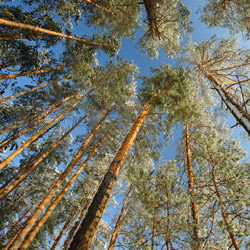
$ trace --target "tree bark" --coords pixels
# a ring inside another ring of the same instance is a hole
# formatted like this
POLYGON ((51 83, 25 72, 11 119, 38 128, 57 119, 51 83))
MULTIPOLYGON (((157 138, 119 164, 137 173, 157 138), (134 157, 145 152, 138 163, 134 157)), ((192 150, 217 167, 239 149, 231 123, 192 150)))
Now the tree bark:
POLYGON ((53 145, 45 152, 40 156, 36 160, 28 169, 17 178, 16 178, 14 182, 13 182, 5 189, 0 191, 0 200, 2 199, 13 190, 16 186, 22 182, 25 177, 27 177, 28 174, 35 169, 38 164, 50 153, 69 135, 86 117, 91 113, 89 112, 81 119, 69 130, 53 145))
POLYGON ((0 170, 3 168, 19 154, 33 142, 39 137, 45 133, 51 126, 57 122, 67 113, 77 105, 94 91, 97 87, 98 86, 94 86, 89 92, 79 99, 73 104, 65 110, 56 118, 48 124, 37 133, 28 140, 19 148, 2 162, 1 164, 0 162, 0 170))
POLYGON ((110 14, 113 15, 113 12, 112 12, 108 9, 101 6, 97 3, 91 0, 85 0, 86 2, 94 6, 95 7, 96 7, 104 11, 105 12, 110 14))
POLYGON ((31 72, 29 72, 14 74, 4 75, 0 76, 0 80, 13 78, 17 77, 26 76, 38 74, 46 73, 51 71, 60 69, 65 67, 67 65, 62 64, 56 67, 43 70, 39 70, 31 72))
POLYGON ((30 25, 19 23, 11 21, 10 21, 3 19, 0 18, 0 24, 14 27, 22 29, 27 29, 32 30, 36 32, 48 33, 46 34, 62 37, 79 41, 99 46, 110 46, 105 44, 89 41, 81 38, 75 37, 61 33, 37 27, 30 25))
MULTIPOLYGON (((101 219, 109 200, 113 188, 117 180, 120 169, 141 127, 151 107, 157 99, 153 98, 147 103, 134 123, 130 131, 124 140, 114 159, 105 175, 101 184, 93 199, 93 200, 79 228, 70 245, 68 250, 73 250, 90 249, 92 243, 95 235, 100 223, 101 219)), ((173 84, 168 84, 163 91, 159 94, 162 95, 166 93, 173 84)))
POLYGON ((63 246, 62 250, 63 248, 64 250, 68 249, 68 245, 69 245, 81 221, 87 210, 87 209, 99 187, 100 183, 101 183, 103 178, 101 178, 96 186, 95 190, 92 192, 91 196, 87 201, 79 216, 79 219, 75 222, 74 226, 73 226, 68 234, 68 235, 63 245, 63 246))
MULTIPOLYGON (((30 231, 35 223, 38 219, 57 191, 67 176, 68 176, 75 166, 83 156, 82 152, 93 137, 101 125, 106 119, 113 109, 112 107, 105 115, 89 136, 82 145, 76 154, 67 167, 60 176, 49 191, 45 198, 35 210, 33 214, 27 221, 25 226, 18 236, 17 238, 12 244, 9 249, 10 250, 16 250, 20 247, 26 236, 30 231)), ((95 90, 93 88, 91 91, 95 90)))
POLYGON ((189 193, 191 197, 191 204, 192 214, 194 226, 194 237, 195 243, 193 247, 198 250, 201 249, 202 249, 201 239, 201 235, 199 227, 199 219, 198 208, 195 200, 195 196, 194 177, 192 163, 190 149, 189 130, 188 124, 187 123, 185 127, 186 145, 187 164, 188 176, 188 185, 189 193))

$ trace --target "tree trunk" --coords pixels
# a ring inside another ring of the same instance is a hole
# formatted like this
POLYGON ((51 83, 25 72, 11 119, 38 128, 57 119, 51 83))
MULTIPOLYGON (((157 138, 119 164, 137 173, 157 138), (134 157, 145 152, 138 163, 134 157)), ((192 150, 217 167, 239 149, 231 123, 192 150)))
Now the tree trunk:
POLYGON ((99 46, 110 46, 105 44, 89 41, 86 40, 81 38, 75 37, 61 33, 37 27, 30 25, 19 23, 11 21, 10 21, 3 19, 0 18, 0 24, 9 26, 16 27, 22 29, 27 29, 32 30, 36 32, 48 33, 46 34, 62 37, 79 41, 99 46))
POLYGON ((77 230, 78 226, 79 225, 89 206, 89 205, 98 189, 101 182, 103 178, 101 178, 96 186, 96 187, 91 196, 87 201, 79 216, 79 219, 75 222, 74 226, 73 226, 68 234, 68 235, 63 245, 63 247, 62 249, 66 250, 72 239, 74 235, 76 230, 77 230))
POLYGON ((14 74, 4 75, 0 76, 0 80, 13 78, 17 77, 26 76, 38 74, 46 73, 51 71, 60 69, 65 67, 64 63, 63 65, 62 63, 61 65, 56 67, 43 70, 39 70, 31 72, 29 72, 14 74))
POLYGON ((113 11, 112 13, 109 9, 107 9, 101 6, 97 3, 91 0, 85 0, 86 2, 94 6, 95 7, 96 7, 104 11, 113 15, 113 11))
POLYGON ((33 170, 34 170, 37 165, 50 153, 69 135, 86 117, 91 113, 89 112, 81 119, 69 130, 53 145, 45 152, 40 156, 36 160, 28 169, 17 178, 16 177, 15 181, 10 184, 6 189, 1 191, 0 194, 0 200, 2 199, 13 190, 16 186, 22 182, 25 177, 33 170))
MULTIPOLYGON (((116 182, 121 167, 138 133, 140 128, 146 117, 151 107, 156 100, 154 97, 152 100, 147 103, 134 123, 130 131, 124 140, 121 146, 113 160, 107 172, 104 177, 102 182, 97 192, 96 193, 84 219, 83 220, 79 228, 70 245, 68 250, 73 250, 90 249, 92 243, 95 235, 100 223, 101 219, 109 200, 113 188, 116 182)), ((172 84, 170 84, 165 87, 165 89, 159 94, 162 95, 168 91, 172 84)))
POLYGON ((207 71, 204 67, 201 66, 203 72, 206 76, 212 83, 215 89, 221 98, 222 100, 230 111, 241 126, 245 129, 249 136, 250 136, 250 118, 249 114, 247 114, 243 108, 233 100, 221 85, 218 79, 207 71))
POLYGON ((112 235, 110 241, 109 245, 108 250, 113 250, 118 236, 119 234, 120 229, 124 219, 128 210, 129 206, 127 206, 127 210, 126 208, 124 215, 123 214, 124 210, 129 198, 129 196, 133 188, 133 184, 131 184, 126 196, 121 210, 118 218, 112 235))
POLYGON ((185 133, 186 131, 186 150, 187 160, 188 180, 188 185, 189 193, 191 197, 191 204, 192 214, 194 226, 194 237, 195 243, 193 247, 198 250, 201 249, 202 249, 201 239, 201 235, 199 227, 199 219, 198 208, 195 199, 194 179, 191 157, 190 148, 189 131, 188 124, 186 124, 185 133))
POLYGON ((225 225, 232 242, 232 244, 236 250, 240 250, 240 247, 233 232, 230 228, 230 223, 228 221, 228 216, 221 198, 220 191, 216 181, 215 174, 215 164, 216 163, 212 162, 212 177, 216 193, 216 195, 218 198, 221 210, 221 213, 224 220, 225 225))
POLYGON ((52 84, 63 80, 68 79, 72 77, 77 74, 71 74, 73 75, 69 75, 63 78, 58 79, 45 84, 40 85, 31 89, 24 91, 21 92, 5 98, 1 99, 0 98, 0 102, 5 102, 12 99, 17 97, 34 91, 48 86, 52 84))
MULTIPOLYGON (((71 178, 63 189, 57 197, 49 207, 45 213, 33 229, 34 230, 31 230, 29 234, 24 241, 21 247, 20 246, 20 250, 24 250, 27 249, 27 248, 34 238, 35 236, 42 226, 46 221, 49 216, 53 211, 57 205, 61 200, 65 194, 79 175, 82 171, 88 162, 96 152, 103 142, 108 135, 108 133, 106 133, 99 143, 97 145, 94 150, 90 153, 86 160, 83 162, 79 168, 71 178)), ((110 131, 113 129, 111 128, 109 131, 110 131)))
MULTIPOLYGON (((93 137, 101 125, 106 119, 113 109, 112 107, 105 115, 99 123, 79 149, 77 153, 71 161, 68 166, 63 172, 50 190, 42 202, 38 206, 35 210, 33 214, 27 221, 25 226, 18 236, 17 238, 12 244, 9 249, 10 250, 15 250, 19 249, 20 246, 24 240, 26 236, 30 231, 35 223, 38 219, 57 191, 67 176, 68 176, 75 166, 83 156, 82 152, 93 137)), ((94 89, 90 90, 93 91, 94 89)))
POLYGON ((98 86, 95 86, 85 95, 79 99, 73 104, 65 110, 56 118, 48 124, 37 133, 28 140, 19 148, 2 162, 1 164, 0 162, 0 170, 3 168, 19 154, 33 142, 39 137, 45 133, 51 126, 57 122, 67 113, 77 105, 94 91, 97 87, 98 86))

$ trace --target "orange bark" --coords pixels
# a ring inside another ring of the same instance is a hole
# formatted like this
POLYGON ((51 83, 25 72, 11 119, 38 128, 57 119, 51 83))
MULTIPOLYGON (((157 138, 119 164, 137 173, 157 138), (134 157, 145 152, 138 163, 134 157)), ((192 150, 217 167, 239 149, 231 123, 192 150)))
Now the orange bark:
POLYGON ((11 21, 10 21, 3 19, 0 18, 0 24, 9 26, 16 27, 22 29, 27 29, 32 30, 36 32, 48 33, 46 34, 62 37, 79 41, 99 46, 108 46, 108 45, 100 43, 89 41, 86 40, 81 38, 75 37, 61 33, 37 27, 30 25, 19 23, 11 21))
POLYGON ((129 206, 126 207, 128 208, 124 211, 124 210, 129 199, 129 196, 133 188, 133 185, 131 184, 129 189, 126 195, 125 199, 123 203, 123 205, 118 218, 112 235, 110 241, 109 245, 108 250, 113 250, 121 227, 128 210, 129 206), (124 213, 124 215, 123 216, 123 211, 124 213))
POLYGON ((98 8, 108 13, 111 13, 113 16, 113 12, 112 12, 108 9, 101 6, 97 3, 91 0, 85 0, 85 1, 98 8))
POLYGON ((40 85, 31 89, 24 91, 21 92, 5 98, 1 99, 0 102, 5 102, 9 100, 17 97, 31 92, 45 87, 57 82, 67 79, 68 79, 74 76, 75 74, 73 75, 69 75, 63 78, 55 80, 45 84, 40 85))
POLYGON ((30 231, 35 223, 38 219, 55 194, 56 192, 60 187, 62 183, 65 179, 70 173, 83 156, 82 152, 93 137, 101 125, 106 119, 113 109, 112 107, 105 115, 86 140, 82 145, 76 154, 67 167, 60 176, 48 193, 42 202, 38 205, 33 214, 27 221, 25 226, 20 233, 17 238, 12 244, 9 249, 10 250, 16 250, 20 247, 26 236, 30 231))
POLYGON ((32 75, 45 73, 55 70, 60 69, 65 67, 65 65, 64 64, 60 64, 62 65, 52 68, 43 70, 39 70, 31 72, 29 72, 14 74, 4 75, 0 76, 0 80, 13 78, 17 77, 26 76, 32 75))
MULTIPOLYGON (((90 249, 95 235, 100 223, 101 219, 109 200, 110 195, 118 177, 119 172, 122 165, 143 123, 151 107, 157 99, 153 98, 147 103, 134 123, 130 131, 124 140, 114 159, 105 175, 103 180, 89 208, 87 213, 82 222, 70 245, 68 250, 90 249)), ((173 83, 169 83, 160 93, 160 96, 164 94, 169 90, 173 83)))
POLYGON ((10 184, 5 190, 1 190, 0 195, 0 200, 6 196, 8 194, 19 184, 23 181, 23 180, 41 161, 51 152, 70 134, 84 119, 88 116, 90 112, 89 112, 81 119, 69 130, 54 144, 35 161, 28 169, 17 178, 16 177, 15 181, 10 184))
POLYGON ((105 135, 97 145, 94 150, 90 153, 86 160, 83 162, 79 168, 71 178, 63 189, 54 201, 49 207, 45 213, 33 229, 26 238, 21 247, 20 246, 20 250, 26 250, 29 245, 34 238, 37 233, 40 229, 41 227, 46 221, 49 216, 53 211, 57 205, 63 197, 73 183, 82 171, 88 162, 96 152, 103 142, 108 135, 109 134, 105 134, 105 135))
POLYGON ((198 249, 196 250, 201 249, 201 235, 199 227, 199 219, 198 208, 195 199, 194 179, 191 157, 190 148, 189 131, 188 124, 186 124, 185 133, 186 131, 186 150, 187 160, 188 180, 188 185, 189 193, 191 197, 191 204, 192 214, 194 225, 194 237, 196 242, 195 244, 195 248, 198 249))
POLYGON ((43 134, 53 125, 57 122, 67 113, 76 106, 83 100, 93 92, 97 87, 98 86, 95 86, 86 94, 82 97, 78 99, 78 100, 65 110, 57 117, 37 133, 29 139, 19 148, 2 162, 1 164, 0 162, 0 170, 3 168, 19 154, 33 142, 39 137, 43 134))

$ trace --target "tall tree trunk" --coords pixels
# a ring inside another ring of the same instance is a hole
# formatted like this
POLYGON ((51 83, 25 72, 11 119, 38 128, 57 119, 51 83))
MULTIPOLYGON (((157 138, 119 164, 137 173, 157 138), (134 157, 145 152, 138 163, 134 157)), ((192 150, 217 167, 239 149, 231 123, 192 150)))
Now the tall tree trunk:
POLYGON ((213 160, 212 162, 212 177, 214 185, 217 198, 218 198, 221 210, 221 213, 227 230, 232 242, 232 244, 236 250, 240 250, 240 247, 232 230, 230 227, 230 224, 228 220, 228 216, 223 203, 222 200, 219 188, 217 184, 217 183, 215 175, 215 164, 213 160))
POLYGON ((61 113, 58 117, 53 120, 43 128, 37 133, 28 140, 19 148, 2 162, 1 164, 0 162, 0 170, 3 168, 19 154, 33 142, 39 137, 45 133, 49 128, 57 122, 67 113, 76 106, 83 100, 93 92, 97 87, 98 86, 94 86, 89 92, 79 99, 73 104, 61 113))
POLYGON ((121 227, 123 221, 125 217, 129 207, 128 205, 127 208, 125 211, 124 216, 123 214, 124 210, 129 199, 129 196, 133 188, 133 184, 131 184, 129 189, 126 195, 125 199, 123 203, 123 205, 117 220, 113 233, 111 237, 109 245, 108 250, 113 250, 116 242, 116 240, 119 234, 119 230, 121 227))
POLYGON ((57 70, 65 67, 66 65, 64 64, 62 64, 56 67, 43 70, 37 70, 32 72, 28 72, 15 74, 4 75, 0 76, 0 80, 13 78, 17 77, 26 76, 32 75, 45 73, 50 72, 54 70, 57 70))
POLYGON ((191 158, 190 147, 189 132, 189 128, 187 123, 185 127, 186 145, 187 164, 188 176, 188 185, 189 193, 191 197, 191 205, 192 213, 194 228, 194 237, 195 243, 193 247, 198 250, 201 249, 202 249, 201 239, 201 235, 199 227, 199 219, 198 208, 195 199, 194 177, 191 158))
POLYGON ((79 216, 79 219, 75 222, 74 226, 73 226, 68 234, 66 239, 63 245, 62 249, 66 250, 67 248, 68 250, 68 245, 69 245, 78 227, 88 208, 93 198, 99 187, 100 183, 101 183, 103 178, 101 178, 96 186, 95 190, 92 193, 90 197, 87 201, 79 216))
POLYGON ((63 80, 68 79, 72 77, 77 74, 72 74, 70 75, 69 75, 65 77, 49 82, 45 84, 40 85, 31 89, 24 91, 21 92, 5 98, 1 99, 0 98, 0 102, 5 102, 12 99, 20 96, 34 91, 48 86, 52 84, 63 80))
MULTIPOLYGON (((82 171, 88 162, 96 152, 103 142, 108 135, 108 133, 106 133, 99 143, 97 145, 94 150, 90 153, 86 160, 83 162, 79 168, 71 178, 66 185, 62 190, 60 193, 49 207, 45 213, 33 229, 34 230, 31 230, 29 234, 24 241, 21 247, 20 246, 20 250, 26 250, 29 245, 34 238, 37 233, 40 229, 41 227, 46 221, 49 216, 53 211, 57 205, 61 200, 70 187, 82 171)), ((112 129, 113 128, 110 128, 110 132, 112 129)))
POLYGON ((35 223, 38 219, 55 194, 56 192, 60 187, 62 183, 65 179, 71 172, 75 166, 80 160, 83 156, 82 152, 93 137, 101 125, 106 119, 113 109, 112 107, 105 115, 89 136, 82 145, 76 154, 67 167, 60 176, 48 193, 42 202, 38 206, 35 210, 33 214, 27 221, 25 226, 20 233, 16 239, 12 244, 9 249, 10 250, 15 250, 19 249, 20 246, 24 240, 26 236, 30 231, 35 223))
POLYGON ((155 243, 156 231, 156 226, 157 222, 156 224, 157 210, 158 206, 157 201, 155 201, 154 208, 153 223, 152 234, 151 249, 152 250, 154 250, 155 243))
POLYGON ((34 163, 23 173, 17 178, 16 177, 15 181, 10 184, 7 188, 3 190, 1 188, 0 196, 0 200, 2 199, 13 190, 16 186, 22 182, 25 177, 27 177, 28 174, 35 169, 38 164, 50 153, 69 135, 86 117, 91 113, 89 112, 82 118, 69 130, 54 144, 45 152, 40 156, 38 157, 34 163))
MULTIPOLYGON (((95 195, 91 204, 79 228, 70 245, 68 250, 90 249, 92 243, 95 235, 100 223, 101 219, 109 200, 113 188, 116 182, 121 167, 138 133, 140 128, 146 117, 150 109, 153 104, 157 99, 153 98, 152 100, 147 103, 134 123, 130 131, 124 140, 114 159, 105 175, 103 180, 98 190, 95 195)), ((172 84, 168 84, 163 91, 159 94, 162 95, 168 91, 172 84)))
POLYGON ((110 46, 108 45, 91 41, 86 40, 81 38, 75 37, 61 33, 37 27, 30 25, 19 23, 11 21, 10 21, 3 19, 0 18, 0 24, 9 26, 16 27, 22 29, 26 29, 31 30, 37 32, 48 33, 46 34, 62 37, 79 41, 99 46, 110 46))
POLYGON ((212 83, 215 89, 221 98, 222 100, 230 111, 241 126, 245 129, 249 136, 250 136, 250 117, 243 108, 232 99, 226 91, 221 85, 219 81, 215 76, 211 74, 202 66, 200 66, 202 70, 202 71, 205 75, 212 83))

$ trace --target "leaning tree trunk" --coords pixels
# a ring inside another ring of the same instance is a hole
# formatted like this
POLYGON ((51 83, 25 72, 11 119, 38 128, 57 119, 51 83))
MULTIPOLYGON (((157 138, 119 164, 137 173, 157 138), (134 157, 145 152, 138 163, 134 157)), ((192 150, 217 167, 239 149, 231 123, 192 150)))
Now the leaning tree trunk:
POLYGON ((191 157, 190 148, 189 131, 188 124, 186 124, 185 132, 186 140, 186 152, 187 160, 188 180, 188 187, 189 193, 191 197, 191 204, 192 214, 194 226, 194 237, 195 243, 193 247, 198 250, 202 248, 201 239, 201 235, 199 227, 199 219, 198 208, 195 199, 194 181, 194 177, 192 164, 191 157))
POLYGON ((62 37, 79 41, 99 46, 108 46, 108 45, 96 42, 86 40, 81 38, 75 37, 61 33, 49 30, 42 28, 36 27, 31 25, 19 23, 3 19, 0 18, 0 23, 1 25, 5 25, 14 27, 22 29, 26 29, 31 30, 36 32, 40 32, 45 33, 50 35, 62 37))
POLYGON ((246 113, 242 107, 233 100, 221 85, 218 79, 207 71, 204 67, 201 66, 203 72, 206 76, 212 83, 215 89, 229 110, 233 115, 238 122, 246 131, 249 135, 250 137, 250 118, 249 114, 246 113))
POLYGON ((54 70, 57 70, 65 67, 66 65, 64 64, 62 64, 56 67, 43 70, 39 70, 31 72, 29 72, 14 74, 4 75, 0 76, 0 80, 5 79, 15 78, 17 77, 26 76, 40 74, 50 72, 54 70))
MULTIPOLYGON (((121 146, 108 169, 98 190, 95 195, 91 204, 87 212, 85 217, 82 222, 69 247, 68 250, 75 250, 90 249, 95 235, 100 223, 102 216, 109 201, 110 196, 114 186, 117 180, 120 169, 141 127, 151 107, 157 99, 153 98, 146 104, 127 135, 124 140, 121 146)), ((170 88, 173 84, 168 84, 160 94, 161 95, 165 94, 170 88)))

